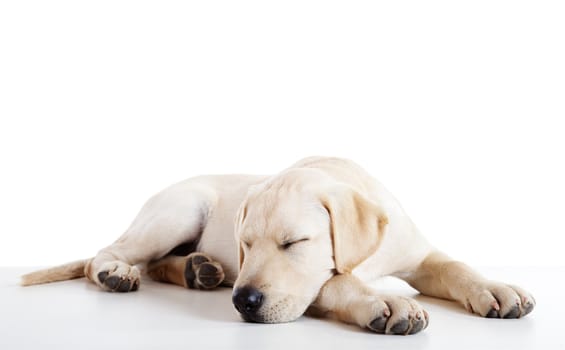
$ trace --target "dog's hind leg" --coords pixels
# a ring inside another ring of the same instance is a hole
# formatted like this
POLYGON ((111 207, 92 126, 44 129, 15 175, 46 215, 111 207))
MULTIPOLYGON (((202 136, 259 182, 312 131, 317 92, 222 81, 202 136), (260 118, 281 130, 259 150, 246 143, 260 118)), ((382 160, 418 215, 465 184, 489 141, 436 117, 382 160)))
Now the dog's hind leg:
POLYGON ((135 291, 139 288, 140 278, 140 272, 135 265, 159 259, 163 257, 175 247, 181 244, 198 240, 203 228, 206 224, 210 209, 214 206, 216 199, 216 192, 210 187, 189 180, 172 186, 153 197, 146 203, 128 230, 116 242, 100 251, 93 260, 89 262, 85 268, 85 276, 105 290, 121 292, 135 291))
POLYGON ((212 289, 218 286, 224 281, 225 275, 222 267, 220 263, 212 259, 209 255, 199 252, 194 252, 186 256, 178 256, 170 255, 158 260, 149 263, 147 271, 148 275, 154 280, 161 282, 177 284, 186 288, 197 289, 212 289))

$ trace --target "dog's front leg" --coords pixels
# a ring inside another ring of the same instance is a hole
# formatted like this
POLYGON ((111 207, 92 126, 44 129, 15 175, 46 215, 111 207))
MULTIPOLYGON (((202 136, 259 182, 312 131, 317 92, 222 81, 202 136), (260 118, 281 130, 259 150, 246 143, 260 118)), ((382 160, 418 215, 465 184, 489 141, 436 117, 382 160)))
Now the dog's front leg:
POLYGON ((331 317, 350 324, 355 324, 378 333, 387 334, 399 334, 403 335, 417 333, 428 326, 428 314, 414 299, 396 296, 380 295, 357 278, 350 274, 341 274, 333 277, 323 286, 317 298, 308 311, 309 315, 331 317))
POLYGON ((535 300, 528 292, 519 287, 489 280, 479 274, 463 263, 454 260, 440 252, 433 252, 425 258, 415 270, 408 273, 396 274, 425 295, 456 301, 465 306, 468 311, 490 318, 520 318, 531 312, 535 305, 535 300))

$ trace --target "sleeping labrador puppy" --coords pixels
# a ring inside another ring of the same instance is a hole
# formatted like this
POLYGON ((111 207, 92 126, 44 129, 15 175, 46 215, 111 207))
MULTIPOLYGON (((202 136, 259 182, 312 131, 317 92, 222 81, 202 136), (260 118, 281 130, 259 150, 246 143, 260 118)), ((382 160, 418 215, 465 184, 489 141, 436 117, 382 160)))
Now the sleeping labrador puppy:
POLYGON ((176 284, 187 288, 210 289, 220 285, 233 286, 233 303, 243 319, 251 322, 274 323, 293 321, 306 312, 331 317, 383 334, 415 334, 428 326, 428 314, 419 303, 410 298, 380 294, 366 284, 382 276, 391 275, 401 278, 424 295, 457 301, 472 313, 491 318, 520 318, 531 312, 535 305, 533 297, 521 288, 486 279, 461 262, 456 261, 436 249, 423 237, 395 199, 383 186, 356 164, 346 159, 310 157, 273 176, 226 175, 197 177, 175 184, 148 200, 129 228, 119 239, 92 258, 22 276, 23 286, 81 277, 85 276, 104 290, 119 292, 136 291, 140 284, 140 271, 136 265, 147 264, 147 274, 155 280, 176 284))

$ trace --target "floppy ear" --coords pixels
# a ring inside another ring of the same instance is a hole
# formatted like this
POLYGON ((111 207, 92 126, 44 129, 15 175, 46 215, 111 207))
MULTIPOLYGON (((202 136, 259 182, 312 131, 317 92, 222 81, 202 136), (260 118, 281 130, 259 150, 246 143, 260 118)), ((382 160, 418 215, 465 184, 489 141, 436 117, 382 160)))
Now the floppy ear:
POLYGON ((247 201, 244 201, 241 205, 235 217, 235 221, 234 230, 236 243, 238 248, 239 269, 240 271, 244 260, 244 253, 242 245, 240 238, 240 230, 247 214, 247 201))
POLYGON ((374 253, 377 249, 382 239, 388 221, 388 217, 380 206, 352 188, 344 185, 322 196, 322 203, 328 212, 330 217, 335 265, 338 273, 347 273, 374 253))
POLYGON ((239 243, 239 255, 238 253, 239 261, 239 270, 241 271, 242 266, 244 259, 244 252, 241 243, 239 243))

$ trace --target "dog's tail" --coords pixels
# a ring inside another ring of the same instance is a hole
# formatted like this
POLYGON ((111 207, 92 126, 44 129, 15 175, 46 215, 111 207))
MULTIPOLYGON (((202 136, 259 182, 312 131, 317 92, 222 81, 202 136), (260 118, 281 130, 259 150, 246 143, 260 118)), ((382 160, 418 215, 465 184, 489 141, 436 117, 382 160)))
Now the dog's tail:
POLYGON ((36 271, 22 276, 20 284, 23 286, 27 286, 52 282, 61 281, 72 279, 80 278, 85 276, 85 267, 91 259, 80 260, 58 266, 36 271))

